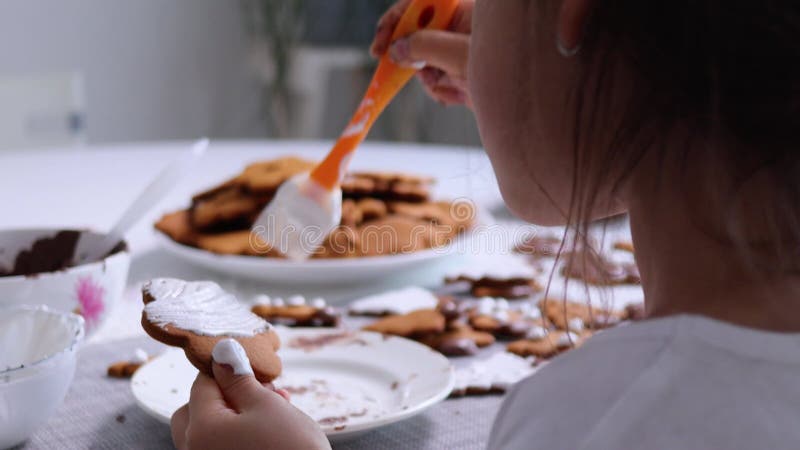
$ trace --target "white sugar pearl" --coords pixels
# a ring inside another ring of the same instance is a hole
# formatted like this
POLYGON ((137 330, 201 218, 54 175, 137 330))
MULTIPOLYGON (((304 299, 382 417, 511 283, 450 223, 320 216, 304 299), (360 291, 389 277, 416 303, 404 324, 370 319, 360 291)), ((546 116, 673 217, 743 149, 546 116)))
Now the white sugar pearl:
POLYGON ((493 309, 496 303, 494 298, 488 297, 482 297, 479 301, 478 307, 492 308, 493 309))
POLYGON ((496 320, 502 322, 508 322, 510 318, 507 310, 497 310, 493 313, 492 317, 496 320))
POLYGON ((541 311, 537 308, 531 308, 529 311, 525 312, 525 317, 531 319, 538 319, 542 317, 541 311))
POLYGON ((547 335, 547 331, 542 327, 538 327, 538 326, 530 329, 527 334, 526 337, 529 339, 537 340, 545 338, 547 335))
POLYGON ((318 297, 319 298, 314 298, 310 303, 311 306, 317 309, 322 309, 326 307, 327 305, 326 301, 322 298, 318 297))
POLYGON ((305 305, 306 301, 304 297, 300 295, 294 295, 287 300, 287 304, 291 306, 300 306, 305 305))
POLYGON ((491 315, 493 314, 495 310, 494 305, 481 303, 478 307, 477 310, 478 314, 483 315, 491 315))
POLYGON ((285 306, 285 303, 283 299, 279 297, 275 297, 277 298, 272 299, 271 304, 276 307, 281 307, 285 306))
POLYGON ((576 333, 569 332, 560 336, 558 340, 557 345, 562 346, 574 345, 579 341, 579 337, 576 333))
POLYGON ((584 329, 584 322, 579 318, 572 318, 568 323, 568 329, 576 331, 580 331, 584 329))

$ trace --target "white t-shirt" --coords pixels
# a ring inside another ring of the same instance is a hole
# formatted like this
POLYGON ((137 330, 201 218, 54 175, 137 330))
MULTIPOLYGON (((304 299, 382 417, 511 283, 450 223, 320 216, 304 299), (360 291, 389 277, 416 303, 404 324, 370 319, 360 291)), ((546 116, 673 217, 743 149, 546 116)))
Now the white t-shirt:
POLYGON ((676 316, 623 326, 597 334, 582 347, 557 358, 532 376, 515 386, 508 395, 496 419, 489 443, 489 449, 597 450, 742 449, 800 449, 800 334, 782 334, 752 330, 696 316, 676 316))

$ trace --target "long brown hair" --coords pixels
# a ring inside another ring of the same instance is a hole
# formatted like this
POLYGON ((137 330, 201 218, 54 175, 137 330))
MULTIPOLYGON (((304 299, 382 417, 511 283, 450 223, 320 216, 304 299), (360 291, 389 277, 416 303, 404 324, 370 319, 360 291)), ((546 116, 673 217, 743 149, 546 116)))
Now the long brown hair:
POLYGON ((739 244, 744 256, 753 262, 756 253, 770 257, 759 268, 791 265, 795 270, 800 239, 800 92, 800 3, 792 0, 676 0, 672 1, 598 0, 586 30, 580 54, 581 74, 574 92, 575 115, 573 199, 568 218, 577 241, 586 236, 589 220, 597 203, 597 187, 608 174, 614 174, 616 190, 647 152, 655 151, 665 158, 668 152, 684 152, 676 156, 687 162, 694 152, 706 152, 705 157, 731 178, 731 187, 722 194, 732 197, 757 174, 774 181, 774 195, 747 212, 761 214, 770 232, 768 239, 756 242, 745 234, 733 208, 727 212, 725 233, 720 238, 739 244), (607 117, 603 106, 619 100, 615 74, 621 66, 630 76, 621 116, 607 117), (601 131, 607 135, 609 126, 614 128, 601 155, 583 150, 601 131), (665 148, 666 135, 679 131, 683 145, 665 148))

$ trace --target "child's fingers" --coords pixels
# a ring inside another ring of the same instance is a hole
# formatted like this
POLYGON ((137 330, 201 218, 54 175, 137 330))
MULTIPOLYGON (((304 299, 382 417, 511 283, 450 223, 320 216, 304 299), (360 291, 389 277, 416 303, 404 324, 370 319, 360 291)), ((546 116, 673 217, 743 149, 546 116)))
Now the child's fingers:
POLYGON ((274 393, 275 392, 283 398, 288 402, 291 402, 290 397, 290 392, 285 389, 275 389, 274 393))
POLYGON ((466 78, 470 39, 469 35, 439 30, 421 30, 405 38, 396 40, 389 49, 389 54, 395 63, 405 66, 412 66, 423 61, 427 66, 437 68, 456 78, 466 78))
POLYGON ((238 412, 242 412, 255 407, 262 402, 265 395, 270 395, 269 390, 264 388, 256 379, 254 375, 250 374, 237 375, 230 366, 222 365, 215 362, 212 365, 214 374, 214 378, 219 387, 225 400, 238 412))
POLYGON ((399 0, 382 16, 377 25, 376 34, 370 49, 372 56, 377 58, 383 55, 388 49, 392 35, 397 24, 401 18, 411 1, 412 0, 399 0))
POLYGON ((438 86, 433 89, 433 94, 439 101, 447 106, 467 104, 467 97, 463 91, 459 89, 447 86, 438 86))
POLYGON ((221 414, 230 411, 222 392, 216 381, 212 378, 200 372, 191 388, 190 399, 188 406, 190 413, 198 415, 209 413, 214 414, 221 414))
POLYGON ((184 450, 186 447, 186 431, 189 421, 189 413, 188 404, 178 409, 172 416, 170 424, 171 430, 171 434, 175 447, 179 450, 184 450))

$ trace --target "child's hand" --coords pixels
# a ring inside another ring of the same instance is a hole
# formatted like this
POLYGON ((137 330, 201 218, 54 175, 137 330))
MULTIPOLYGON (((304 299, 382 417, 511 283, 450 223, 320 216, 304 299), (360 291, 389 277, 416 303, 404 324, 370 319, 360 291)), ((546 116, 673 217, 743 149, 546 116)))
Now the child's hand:
POLYGON ((390 42, 393 31, 409 4, 412 0, 400 0, 389 9, 379 21, 376 35, 371 47, 372 56, 379 57, 388 51, 391 58, 399 64, 410 66, 424 62, 425 68, 419 71, 418 77, 429 95, 444 105, 464 104, 472 107, 467 88, 466 78, 471 29, 471 23, 474 0, 462 0, 458 8, 448 31, 422 30, 392 44, 390 42))
POLYGON ((173 440, 178 450, 217 449, 284 449, 291 448, 314 449, 330 449, 330 445, 317 423, 288 402, 288 393, 277 391, 270 385, 262 385, 251 375, 235 375, 231 367, 213 363, 214 379, 200 373, 192 386, 189 403, 178 410, 172 417, 171 426, 173 440))

